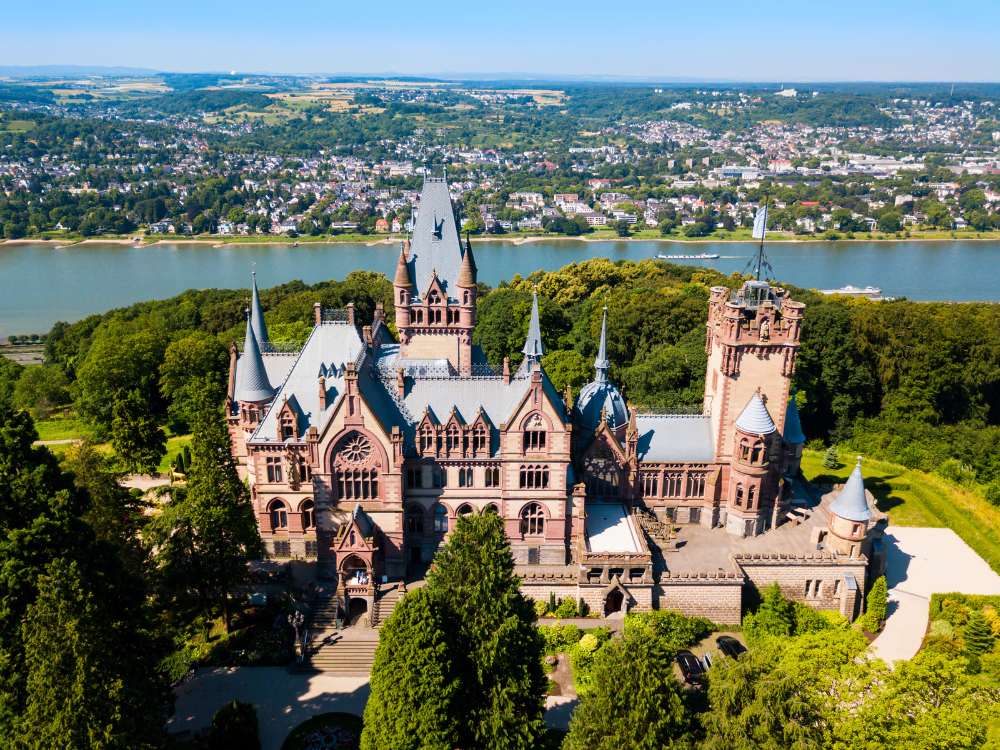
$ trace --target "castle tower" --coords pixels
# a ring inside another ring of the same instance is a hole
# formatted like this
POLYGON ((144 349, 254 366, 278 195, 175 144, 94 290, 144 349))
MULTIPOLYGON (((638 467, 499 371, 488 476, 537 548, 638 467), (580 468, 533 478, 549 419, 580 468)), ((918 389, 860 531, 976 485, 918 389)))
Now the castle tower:
POLYGON ((856 558, 864 553, 864 544, 872 514, 867 500, 861 468, 861 457, 858 456, 856 465, 844 486, 830 505, 829 532, 827 547, 841 554, 856 558))
MULTIPOLYGON (((248 318, 243 352, 238 361, 234 386, 233 399, 238 405, 239 413, 239 421, 245 430, 252 430, 259 423, 267 404, 273 399, 275 391, 270 382, 265 368, 261 351, 254 330, 254 316, 252 310, 248 318)), ((258 320, 263 323, 262 314, 258 320)))
POLYGON ((463 375, 471 375, 473 363, 472 333, 475 325, 476 267, 468 243, 464 253, 459 237, 447 184, 444 178, 429 177, 424 180, 411 241, 403 245, 393 282, 396 305, 396 325, 400 343, 400 354, 403 359, 432 360, 446 360, 451 368, 463 375))
POLYGON ((800 415, 797 408, 794 388, 788 401, 785 416, 782 438, 784 447, 783 457, 784 463, 782 475, 790 479, 795 478, 800 472, 801 457, 806 438, 801 425, 800 415))
MULTIPOLYGON (((799 344, 804 305, 789 298, 784 290, 770 285, 766 281, 749 280, 733 295, 726 286, 711 289, 706 336, 706 352, 708 356, 704 401, 705 412, 711 415, 717 458, 724 460, 731 458, 734 452, 734 421, 754 393, 759 392, 765 405, 783 405, 787 402, 799 344)), ((782 408, 774 413, 776 431, 783 433, 786 411, 782 408)))
POLYGON ((735 448, 730 463, 726 529, 728 533, 737 536, 754 536, 763 532, 770 517, 775 497, 776 484, 771 459, 772 445, 777 429, 759 393, 754 393, 735 421, 733 435, 735 448))

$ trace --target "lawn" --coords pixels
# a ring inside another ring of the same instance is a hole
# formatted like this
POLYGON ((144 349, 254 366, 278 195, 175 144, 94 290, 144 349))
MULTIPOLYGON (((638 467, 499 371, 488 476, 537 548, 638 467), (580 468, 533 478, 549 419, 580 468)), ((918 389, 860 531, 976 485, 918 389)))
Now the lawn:
POLYGON ((90 433, 87 428, 73 416, 54 416, 47 419, 35 421, 35 427, 39 435, 39 441, 82 439, 90 433))
MULTIPOLYGON (((937 476, 887 462, 867 459, 862 463, 866 486, 876 497, 879 509, 890 514, 890 523, 897 526, 950 527, 995 570, 1000 572, 1000 508, 992 506, 978 493, 951 483, 937 476)), ((806 450, 803 455, 802 470, 807 478, 818 483, 844 482, 855 462, 842 456, 843 466, 835 471, 822 467, 822 452, 806 450)))
POLYGON ((158 469, 159 474, 170 472, 171 464, 179 452, 183 449, 185 445, 189 445, 192 439, 190 434, 178 435, 173 435, 168 431, 168 436, 166 446, 166 451, 160 462, 158 469))

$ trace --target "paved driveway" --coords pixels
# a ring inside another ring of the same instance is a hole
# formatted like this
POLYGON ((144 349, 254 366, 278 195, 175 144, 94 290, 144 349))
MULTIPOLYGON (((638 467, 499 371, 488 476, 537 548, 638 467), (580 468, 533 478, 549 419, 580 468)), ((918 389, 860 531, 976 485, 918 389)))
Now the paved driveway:
POLYGON ((930 596, 934 593, 958 592, 970 594, 1000 594, 1000 576, 951 529, 903 527, 890 526, 885 533, 888 550, 886 577, 889 590, 889 614, 883 631, 871 645, 872 654, 890 663, 913 657, 919 649, 927 628, 930 596))

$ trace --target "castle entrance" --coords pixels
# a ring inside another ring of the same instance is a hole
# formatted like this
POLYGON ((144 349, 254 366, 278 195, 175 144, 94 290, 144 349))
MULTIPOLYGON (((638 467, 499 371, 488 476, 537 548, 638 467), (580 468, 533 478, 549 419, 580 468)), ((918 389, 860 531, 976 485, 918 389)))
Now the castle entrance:
POLYGON ((606 617, 614 613, 621 612, 624 602, 624 595, 622 590, 616 587, 609 592, 605 600, 604 613, 606 617))
POLYGON ((368 603, 366 599, 357 597, 353 597, 349 600, 348 607, 348 625, 353 626, 360 623, 368 611, 368 603))

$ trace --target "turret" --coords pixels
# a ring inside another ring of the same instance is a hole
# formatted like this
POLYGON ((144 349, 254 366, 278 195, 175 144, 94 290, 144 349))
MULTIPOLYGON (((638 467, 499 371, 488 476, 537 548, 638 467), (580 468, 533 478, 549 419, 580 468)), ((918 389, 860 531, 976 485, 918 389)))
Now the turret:
POLYGON ((829 525, 830 534, 827 546, 840 554, 857 557, 863 553, 864 542, 872 515, 867 499, 861 468, 862 458, 858 456, 856 465, 847 481, 829 507, 830 516, 829 525))
POLYGON ((412 285, 409 268, 409 240, 403 240, 393 282, 395 305, 395 321, 397 330, 401 331, 410 324, 411 316, 412 285))
POLYGON ((262 350, 266 350, 270 347, 270 343, 262 308, 259 297, 255 271, 252 271, 252 293, 250 313, 250 323, 259 346, 262 350))
POLYGON ((472 251, 471 241, 467 235, 461 267, 456 283, 459 302, 459 322, 461 326, 470 328, 474 327, 476 318, 477 281, 477 269, 472 251))
POLYGON ((525 343, 522 351, 525 356, 525 366, 530 368, 535 364, 539 363, 544 353, 544 347, 541 339, 537 292, 536 291, 533 295, 531 312, 528 331, 525 343))
POLYGON ((734 451, 730 464, 730 474, 726 530, 735 536, 754 536, 764 531, 766 523, 775 502, 776 485, 771 474, 770 453, 770 442, 776 431, 776 427, 760 394, 755 392, 734 422, 734 451))
POLYGON ((238 361, 237 366, 234 398, 240 405, 240 411, 244 421, 255 422, 259 420, 262 407, 274 398, 274 389, 269 381, 258 342, 254 333, 251 314, 248 318, 243 352, 238 361))

